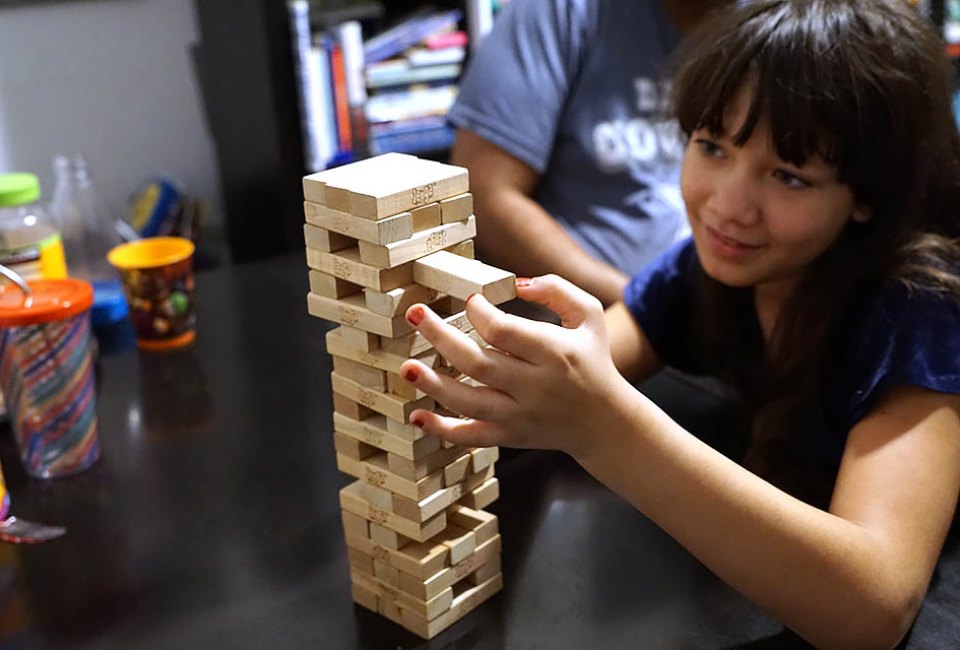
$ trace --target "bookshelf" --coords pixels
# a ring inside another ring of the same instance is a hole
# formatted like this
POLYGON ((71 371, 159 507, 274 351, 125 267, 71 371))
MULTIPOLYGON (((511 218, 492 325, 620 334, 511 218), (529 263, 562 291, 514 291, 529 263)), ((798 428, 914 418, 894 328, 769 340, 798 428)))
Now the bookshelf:
MULTIPOLYGON (((192 53, 210 130, 215 142, 225 209, 224 229, 232 261, 239 263, 303 248, 301 176, 311 171, 304 155, 305 135, 298 93, 298 67, 293 45, 294 34, 285 0, 195 0, 201 38, 192 53)), ((359 1, 311 0, 309 15, 311 34, 350 20, 362 21, 365 40, 419 10, 459 10, 465 17, 475 10, 476 0, 363 0, 359 1)), ((417 152, 424 157, 444 158, 447 150, 417 152)), ((461 28, 469 30, 464 18, 461 28)))

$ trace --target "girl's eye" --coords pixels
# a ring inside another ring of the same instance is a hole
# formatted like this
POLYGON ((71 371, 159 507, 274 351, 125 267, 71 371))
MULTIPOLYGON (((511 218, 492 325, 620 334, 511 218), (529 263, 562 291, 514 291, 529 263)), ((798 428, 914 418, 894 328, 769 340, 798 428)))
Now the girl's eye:
POLYGON ((694 143, 700 148, 702 153, 708 157, 719 157, 723 155, 723 150, 719 145, 709 139, 701 138, 697 138, 694 143))
POLYGON ((776 169, 773 174, 774 177, 784 185, 793 189, 802 189, 810 186, 810 183, 804 179, 789 171, 782 169, 776 169))

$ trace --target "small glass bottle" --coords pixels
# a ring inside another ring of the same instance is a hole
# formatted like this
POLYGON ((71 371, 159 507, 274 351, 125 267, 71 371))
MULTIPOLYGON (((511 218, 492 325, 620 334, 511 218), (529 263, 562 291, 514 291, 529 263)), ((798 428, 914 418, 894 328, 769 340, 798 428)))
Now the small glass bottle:
POLYGON ((95 188, 88 164, 83 156, 58 155, 53 159, 56 182, 51 208, 59 223, 63 238, 65 253, 71 276, 86 280, 94 286, 94 300, 91 317, 95 329, 112 325, 126 317, 127 307, 119 277, 106 258, 107 253, 122 242, 114 227, 113 213, 95 188))
POLYGON ((67 277, 67 273, 62 240, 51 216, 40 202, 40 184, 36 175, 29 173, 0 174, 0 263, 12 269, 28 280, 49 279, 61 279, 67 277))

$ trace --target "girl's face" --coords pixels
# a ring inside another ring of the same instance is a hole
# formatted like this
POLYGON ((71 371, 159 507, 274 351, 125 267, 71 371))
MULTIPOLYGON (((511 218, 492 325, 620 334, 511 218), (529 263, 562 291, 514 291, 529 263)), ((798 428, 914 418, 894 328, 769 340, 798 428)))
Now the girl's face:
POLYGON ((743 86, 724 116, 723 132, 716 137, 704 129, 692 132, 682 167, 681 188, 697 251, 704 270, 717 281, 736 287, 754 286, 757 290, 785 296, 799 281, 810 264, 830 247, 850 220, 865 221, 870 217, 867 209, 857 205, 851 189, 837 181, 837 169, 818 157, 811 157, 802 168, 786 162, 776 154, 767 124, 762 119, 742 147, 736 147, 731 139, 745 119, 750 100, 749 87, 743 86))

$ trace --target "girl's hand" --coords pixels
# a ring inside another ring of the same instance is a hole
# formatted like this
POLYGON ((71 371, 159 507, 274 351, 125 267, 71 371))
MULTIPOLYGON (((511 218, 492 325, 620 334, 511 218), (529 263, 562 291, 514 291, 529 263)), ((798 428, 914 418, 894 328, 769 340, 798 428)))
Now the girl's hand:
POLYGON ((504 446, 558 449, 576 455, 590 441, 592 432, 605 430, 616 413, 611 407, 617 393, 627 385, 612 363, 601 302, 556 275, 517 281, 517 293, 522 299, 542 304, 561 317, 562 326, 527 320, 502 312, 477 293, 467 301, 466 311, 478 334, 492 347, 482 347, 467 335, 445 324, 433 311, 422 305, 413 305, 405 315, 446 360, 459 371, 486 385, 476 388, 439 373, 413 358, 401 366, 402 376, 448 408, 469 418, 460 419, 416 409, 409 420, 427 433, 464 446, 504 446))

